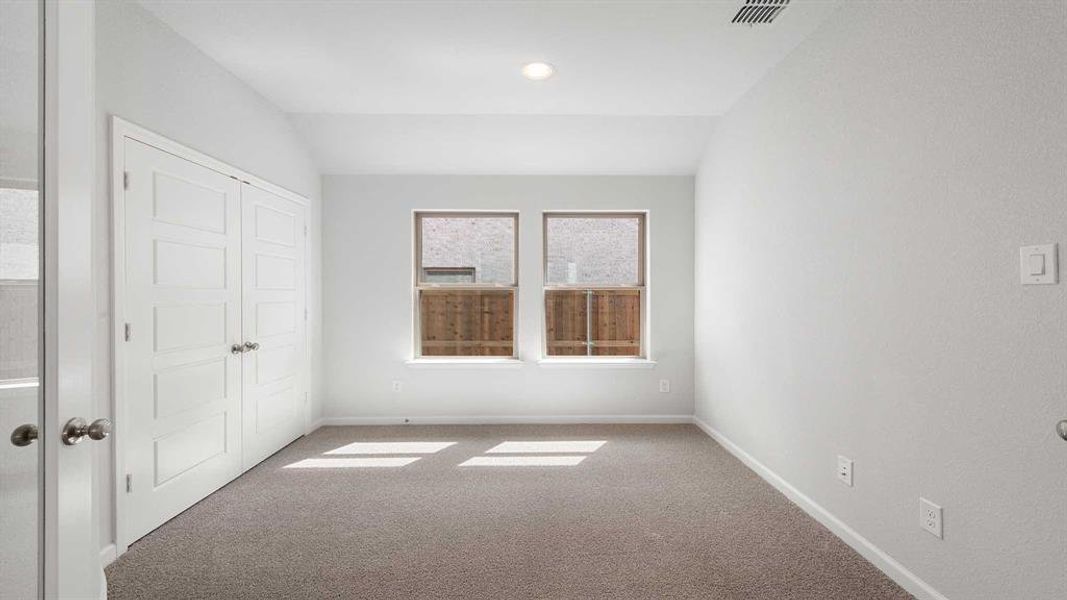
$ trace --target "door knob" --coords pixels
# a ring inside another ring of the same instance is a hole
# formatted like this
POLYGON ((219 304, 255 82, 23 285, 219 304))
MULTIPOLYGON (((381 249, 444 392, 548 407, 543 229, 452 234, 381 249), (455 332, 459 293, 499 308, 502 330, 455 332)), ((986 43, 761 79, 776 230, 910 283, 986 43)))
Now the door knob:
POLYGON ((36 425, 32 424, 23 424, 15 429, 10 436, 11 443, 16 446, 21 447, 28 446, 38 439, 38 429, 36 425))
POLYGON ((75 418, 68 421, 64 427, 60 437, 65 445, 74 445, 79 443, 86 437, 97 441, 102 440, 108 437, 112 430, 112 424, 110 420, 105 418, 98 419, 87 425, 84 419, 80 418, 75 418))
POLYGON ((253 342, 245 342, 244 347, 247 351, 254 351, 259 349, 260 345, 259 343, 253 342))
POLYGON ((1058 435, 1067 442, 1067 418, 1058 422, 1056 428, 1058 435))
POLYGON ((233 344, 231 347, 231 353, 234 354, 240 354, 244 352, 245 352, 244 346, 241 344, 233 344))

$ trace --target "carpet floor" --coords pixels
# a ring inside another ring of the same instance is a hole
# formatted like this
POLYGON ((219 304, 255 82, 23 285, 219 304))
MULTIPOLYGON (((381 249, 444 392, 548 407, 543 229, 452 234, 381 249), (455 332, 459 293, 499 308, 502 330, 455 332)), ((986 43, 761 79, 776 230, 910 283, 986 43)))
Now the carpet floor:
POLYGON ((140 540, 107 569, 109 599, 383 599, 436 598, 515 599, 654 598, 873 600, 912 597, 692 425, 504 425, 478 426, 325 427, 297 441, 140 540), (500 445, 505 442, 551 442, 500 445))

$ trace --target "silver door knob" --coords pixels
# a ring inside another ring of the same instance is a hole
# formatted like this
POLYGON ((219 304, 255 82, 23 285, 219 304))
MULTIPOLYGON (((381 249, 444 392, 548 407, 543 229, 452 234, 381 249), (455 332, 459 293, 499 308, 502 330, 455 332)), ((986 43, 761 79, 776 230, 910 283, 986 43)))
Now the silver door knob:
POLYGON ((23 424, 15 429, 10 436, 11 443, 16 446, 21 447, 28 446, 38 439, 38 429, 36 425, 32 424, 23 424))
POLYGON ((233 344, 231 347, 231 353, 234 354, 240 354, 244 352, 245 352, 244 346, 241 344, 233 344))
POLYGON ((68 421, 64 427, 60 437, 65 445, 74 445, 79 443, 87 437, 97 441, 105 439, 109 436, 112 430, 112 424, 110 420, 105 418, 95 420, 90 424, 86 424, 85 420, 81 418, 75 418, 68 421))
POLYGON ((1067 418, 1058 422, 1056 428, 1058 435, 1067 442, 1067 418))
POLYGON ((260 345, 259 343, 251 342, 245 342, 244 346, 247 352, 248 351, 254 351, 259 349, 260 345))

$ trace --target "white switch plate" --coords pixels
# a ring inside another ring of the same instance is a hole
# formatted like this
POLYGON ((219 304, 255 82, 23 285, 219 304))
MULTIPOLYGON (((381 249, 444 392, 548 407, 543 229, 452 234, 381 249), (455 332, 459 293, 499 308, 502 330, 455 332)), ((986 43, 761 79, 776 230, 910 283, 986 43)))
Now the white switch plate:
POLYGON ((1022 284, 1029 285, 1056 284, 1058 276, 1057 244, 1052 244, 1025 246, 1020 249, 1020 275, 1022 284))
POLYGON ((841 482, 849 487, 853 487, 853 461, 846 457, 838 455, 837 460, 837 477, 841 482))
POLYGON ((920 497, 920 513, 919 515, 921 528, 938 538, 943 540, 943 529, 942 520, 943 512, 942 507, 927 500, 920 497))
POLYGON ((670 384, 669 380, 665 379, 661 379, 659 382, 659 391, 662 393, 670 393, 670 384))
POLYGON ((391 384, 391 388, 393 392, 401 392, 402 390, 402 382, 398 380, 394 380, 391 384))

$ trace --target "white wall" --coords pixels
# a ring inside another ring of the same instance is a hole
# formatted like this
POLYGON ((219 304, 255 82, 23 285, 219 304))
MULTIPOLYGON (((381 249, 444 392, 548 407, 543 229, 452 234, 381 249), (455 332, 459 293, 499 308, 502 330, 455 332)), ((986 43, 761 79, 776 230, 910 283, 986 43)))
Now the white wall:
POLYGON ((484 417, 551 416, 688 415, 692 413, 693 207, 693 178, 684 177, 448 176, 327 176, 323 178, 324 216, 324 316, 329 325, 324 338, 325 417, 360 419, 382 417, 384 421, 399 422, 402 417, 484 417), (600 368, 562 369, 537 365, 541 346, 541 212, 552 209, 649 210, 651 354, 658 363, 654 369, 621 370, 600 368), (437 208, 520 210, 519 273, 520 280, 518 341, 523 367, 515 369, 414 368, 404 363, 412 354, 412 210, 437 208), (671 393, 658 393, 658 379, 671 380, 671 393), (391 392, 392 380, 402 381, 402 392, 391 392))
POLYGON ((717 133, 697 179, 696 409, 698 416, 950 599, 1062 598, 1067 584, 1067 446, 1054 435, 1054 423, 1067 416, 1067 286, 1020 286, 1018 247, 1058 241, 1062 260, 1067 251, 1067 4, 1060 2, 849 2, 717 123, 717 133), (920 494, 944 506, 945 539, 940 541, 917 527, 920 494), (855 488, 847 488, 833 478, 837 453, 855 459, 855 488))
MULTIPOLYGON (((95 218, 94 279, 97 293, 96 360, 94 367, 94 391, 99 407, 97 417, 111 414, 110 225, 110 115, 116 115, 312 199, 310 219, 312 247, 308 262, 311 289, 309 293, 311 364, 310 395, 314 420, 320 415, 321 289, 319 229, 321 217, 320 178, 310 156, 282 112, 133 2, 105 0, 97 2, 96 106, 98 111, 97 180, 95 218)), ((110 444, 98 444, 97 500, 101 506, 101 544, 113 542, 112 469, 110 444)))

